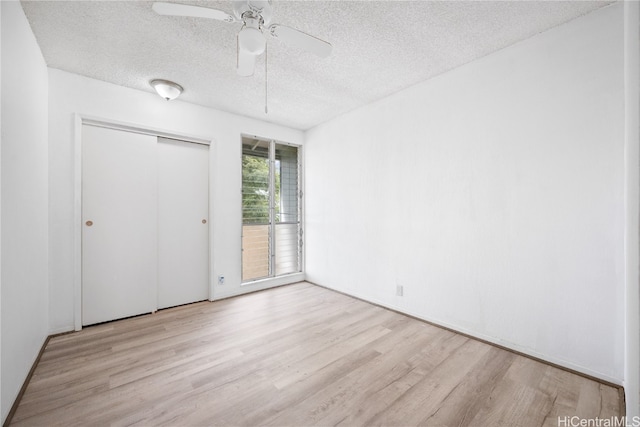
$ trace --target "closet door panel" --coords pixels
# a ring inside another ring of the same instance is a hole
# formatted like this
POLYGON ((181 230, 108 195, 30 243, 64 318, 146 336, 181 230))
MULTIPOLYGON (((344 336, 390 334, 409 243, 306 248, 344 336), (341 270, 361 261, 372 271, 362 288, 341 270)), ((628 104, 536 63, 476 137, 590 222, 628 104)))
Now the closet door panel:
POLYGON ((209 154, 209 146, 159 138, 158 143, 158 269, 158 308, 164 308, 209 299, 209 176, 208 172, 209 154))
POLYGON ((82 253, 82 324, 87 325, 149 312, 155 311, 157 299, 157 162, 155 137, 122 131, 84 125, 82 132, 82 253))

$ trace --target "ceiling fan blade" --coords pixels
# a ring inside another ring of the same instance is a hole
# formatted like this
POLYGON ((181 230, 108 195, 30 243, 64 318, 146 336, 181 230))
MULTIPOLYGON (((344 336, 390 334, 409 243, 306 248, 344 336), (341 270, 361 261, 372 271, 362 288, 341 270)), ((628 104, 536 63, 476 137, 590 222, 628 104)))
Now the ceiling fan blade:
POLYGON ((160 2, 155 2, 152 6, 153 10, 160 15, 179 16, 213 19, 228 22, 235 22, 236 20, 233 16, 221 10, 202 7, 183 4, 160 2))
POLYGON ((291 45, 308 51, 322 57, 328 57, 331 53, 332 48, 331 44, 301 31, 285 26, 277 24, 274 24, 269 27, 269 31, 271 35, 291 45))
POLYGON ((254 74, 256 59, 256 55, 250 53, 240 48, 239 43, 237 43, 237 75, 245 77, 251 76, 254 74))

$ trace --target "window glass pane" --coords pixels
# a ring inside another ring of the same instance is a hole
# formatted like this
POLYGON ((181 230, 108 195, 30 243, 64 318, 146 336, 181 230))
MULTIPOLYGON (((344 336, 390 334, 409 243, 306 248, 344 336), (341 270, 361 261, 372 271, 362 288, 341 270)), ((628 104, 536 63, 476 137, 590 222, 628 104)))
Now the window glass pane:
POLYGON ((298 155, 298 148, 284 145, 276 144, 276 195, 276 205, 278 208, 278 214, 276 217, 276 222, 282 222, 297 223, 298 221, 298 155))
POLYGON ((299 230, 299 223, 277 223, 275 226, 275 251, 276 255, 275 260, 275 271, 277 275, 292 273, 300 271, 299 264, 298 242, 299 230))
POLYGON ((245 281, 257 279, 269 276, 269 176, 268 143, 249 140, 243 144, 242 167, 242 207, 243 219, 242 242, 242 280, 245 281))
MULTIPOLYGON (((243 144, 242 169, 242 194, 243 224, 268 224, 269 220, 269 166, 267 149, 249 144, 243 144)), ((257 144, 265 144, 263 141, 257 144)))
POLYGON ((275 219, 275 275, 281 275, 300 271, 299 250, 299 236, 300 232, 298 203, 299 197, 298 184, 298 148, 280 144, 276 144, 276 182, 280 184, 276 186, 277 196, 275 200, 278 213, 275 219))

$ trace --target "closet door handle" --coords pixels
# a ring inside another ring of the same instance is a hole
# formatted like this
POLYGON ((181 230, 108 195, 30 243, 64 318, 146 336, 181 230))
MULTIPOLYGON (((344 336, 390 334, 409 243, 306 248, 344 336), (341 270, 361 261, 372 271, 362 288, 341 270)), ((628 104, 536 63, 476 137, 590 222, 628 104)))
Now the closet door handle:
POLYGON ((86 226, 91 227, 93 225, 93 221, 89 220, 85 222, 86 226))
POLYGON ((202 219, 202 223, 205 224, 207 223, 207 220, 206 219, 202 219))

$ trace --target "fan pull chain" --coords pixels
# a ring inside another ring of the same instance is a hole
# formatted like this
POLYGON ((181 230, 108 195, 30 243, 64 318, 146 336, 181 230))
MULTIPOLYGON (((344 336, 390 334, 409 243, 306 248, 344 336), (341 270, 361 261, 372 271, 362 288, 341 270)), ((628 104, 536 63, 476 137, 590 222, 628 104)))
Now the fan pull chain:
POLYGON ((265 114, 268 114, 268 77, 267 68, 268 70, 267 64, 267 60, 268 56, 267 47, 268 43, 265 46, 265 114))

